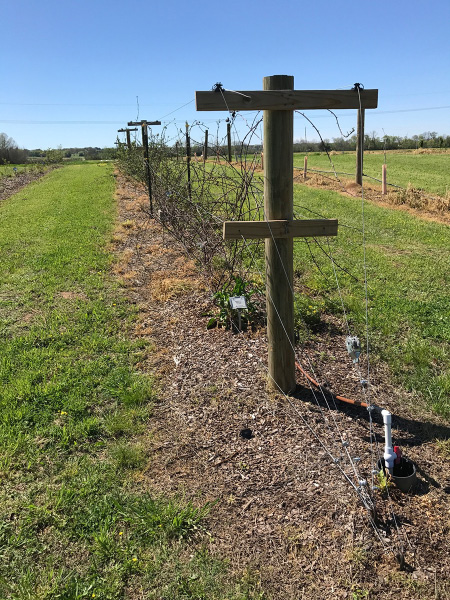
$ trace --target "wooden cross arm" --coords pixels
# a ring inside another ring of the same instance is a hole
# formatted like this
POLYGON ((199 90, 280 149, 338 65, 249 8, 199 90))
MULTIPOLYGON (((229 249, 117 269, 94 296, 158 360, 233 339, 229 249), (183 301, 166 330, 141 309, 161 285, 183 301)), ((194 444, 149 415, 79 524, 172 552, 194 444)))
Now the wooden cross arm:
POLYGON ((131 129, 127 128, 123 128, 116 131, 121 132, 125 132, 138 131, 138 129, 137 128, 131 129))
POLYGON ((281 220, 259 221, 226 221, 223 225, 223 238, 225 240, 246 238, 251 239, 305 237, 336 236, 338 231, 338 221, 335 219, 314 219, 308 220, 281 220))
POLYGON ((150 126, 157 125, 161 125, 161 121, 146 121, 142 120, 140 121, 128 122, 128 126, 141 125, 146 125, 150 126))
POLYGON ((237 93, 232 92, 196 91, 196 109, 200 111, 241 110, 298 110, 321 109, 359 109, 361 104, 361 109, 373 109, 378 107, 378 89, 368 89, 359 91, 353 90, 313 90, 297 91, 293 90, 259 91, 245 91, 237 93))

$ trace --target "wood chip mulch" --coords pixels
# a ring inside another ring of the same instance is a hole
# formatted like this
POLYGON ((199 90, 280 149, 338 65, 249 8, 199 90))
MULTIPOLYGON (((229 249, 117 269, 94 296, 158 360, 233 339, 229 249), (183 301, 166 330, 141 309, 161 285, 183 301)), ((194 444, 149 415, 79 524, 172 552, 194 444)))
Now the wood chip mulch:
MULTIPOLYGON (((436 442, 449 438, 450 427, 414 404, 415 399, 393 384, 385 365, 376 364, 372 378, 373 402, 393 412, 393 438, 418 468, 418 485, 407 495, 392 487, 388 499, 375 490, 377 520, 376 525, 326 450, 342 460, 339 464, 354 482, 343 442, 349 441, 349 454, 360 459, 357 466, 371 489, 373 459, 367 410, 333 401, 331 395, 313 394, 305 378, 299 374, 297 393, 288 399, 267 390, 266 343, 265 330, 236 334, 224 329, 206 330, 207 316, 214 309, 210 293, 199 269, 146 212, 148 200, 145 189, 117 174, 119 222, 113 241, 118 263, 114 268, 140 312, 135 335, 151 340, 155 349, 140 367, 155 374, 159 381, 159 397, 149 429, 149 464, 142 484, 154 493, 183 496, 199 505, 217 500, 207 519, 207 545, 212 554, 228 559, 232 574, 238 578, 251 577, 269 599, 375 598, 380 599, 449 598, 449 525, 448 494, 450 482, 450 469, 436 442), (402 571, 394 555, 402 551, 406 563, 402 571)), ((298 351, 306 370, 313 368, 332 391, 363 400, 358 379, 345 348, 345 332, 341 323, 325 315, 319 332, 298 351)), ((373 417, 377 442, 383 447, 383 429, 380 416, 373 417)))

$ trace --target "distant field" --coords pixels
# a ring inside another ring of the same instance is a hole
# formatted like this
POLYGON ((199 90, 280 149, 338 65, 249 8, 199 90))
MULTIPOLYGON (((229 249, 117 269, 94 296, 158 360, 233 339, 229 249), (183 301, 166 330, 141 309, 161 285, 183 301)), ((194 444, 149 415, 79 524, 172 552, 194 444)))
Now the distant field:
MULTIPOLYGON (((387 153, 387 176, 388 182, 404 187, 410 184, 416 188, 420 188, 429 193, 444 196, 450 188, 450 153, 436 154, 415 154, 411 152, 400 153, 396 151, 387 153)), ((381 180, 382 165, 384 161, 384 153, 366 153, 364 157, 364 173, 381 180)), ((343 154, 332 154, 331 158, 337 171, 355 173, 355 152, 350 152, 343 154)), ((328 156, 324 153, 308 153, 308 169, 317 169, 332 170, 328 156)), ((294 158, 294 167, 303 168, 305 153, 295 153, 294 158)))

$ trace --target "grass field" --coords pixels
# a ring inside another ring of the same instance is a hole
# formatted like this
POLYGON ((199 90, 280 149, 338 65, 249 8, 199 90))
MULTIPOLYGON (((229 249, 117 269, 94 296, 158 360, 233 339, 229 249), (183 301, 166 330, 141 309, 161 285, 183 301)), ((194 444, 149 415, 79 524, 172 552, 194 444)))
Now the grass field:
MULTIPOLYGON (((365 218, 369 315, 369 334, 372 351, 388 363, 398 381, 408 390, 418 392, 435 411, 444 416, 450 416, 450 227, 427 221, 403 212, 366 203, 364 208, 365 218)), ((357 334, 364 340, 365 307, 361 199, 342 196, 334 192, 296 185, 294 203, 302 217, 311 217, 309 210, 319 212, 330 218, 338 218, 340 224, 339 235, 331 241, 330 246, 323 240, 319 240, 322 250, 313 242, 308 246, 302 242, 295 245, 295 268, 301 282, 310 287, 318 310, 342 312, 336 279, 330 259, 324 253, 332 253, 337 266, 338 280, 346 310, 357 334)))
MULTIPOLYGON (((428 154, 401 153, 397 152, 387 152, 387 182, 406 188, 410 183, 413 187, 422 189, 428 193, 445 196, 450 188, 450 152, 441 154, 436 153, 428 154)), ((365 153, 364 160, 364 173, 381 181, 382 166, 385 154, 381 153, 365 153)), ((337 171, 355 173, 355 153, 347 153, 343 154, 333 153, 331 158, 337 171)), ((328 156, 324 153, 309 153, 308 158, 308 169, 332 170, 328 156)), ((305 154, 297 153, 294 156, 294 166, 303 169, 304 159, 305 154)))
POLYGON ((148 427, 157 394, 153 378, 138 371, 137 364, 152 350, 146 342, 133 340, 131 335, 135 314, 119 284, 111 277, 111 253, 108 247, 116 216, 111 164, 70 165, 51 173, 0 204, 0 313, 1 335, 0 366, 0 475, 2 482, 0 494, 0 598, 21 600, 60 599, 179 598, 238 599, 262 597, 244 582, 225 585, 226 565, 211 558, 202 543, 202 522, 210 506, 195 506, 180 498, 166 499, 152 495, 138 484, 149 460, 148 427), (196 534, 195 545, 188 540, 196 534))

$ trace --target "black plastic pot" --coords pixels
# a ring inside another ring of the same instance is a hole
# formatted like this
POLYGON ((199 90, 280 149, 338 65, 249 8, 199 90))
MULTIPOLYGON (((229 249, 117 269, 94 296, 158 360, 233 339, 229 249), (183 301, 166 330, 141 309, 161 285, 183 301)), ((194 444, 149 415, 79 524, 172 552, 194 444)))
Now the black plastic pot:
MULTIPOLYGON (((400 462, 398 465, 394 464, 392 479, 395 484, 401 491, 405 493, 411 490, 412 487, 416 484, 417 480, 416 468, 413 462, 406 458, 402 457, 400 462)), ((378 463, 379 468, 384 468, 384 459, 381 459, 378 463)))

